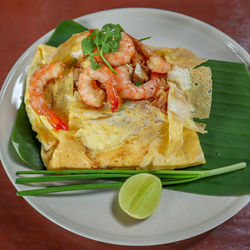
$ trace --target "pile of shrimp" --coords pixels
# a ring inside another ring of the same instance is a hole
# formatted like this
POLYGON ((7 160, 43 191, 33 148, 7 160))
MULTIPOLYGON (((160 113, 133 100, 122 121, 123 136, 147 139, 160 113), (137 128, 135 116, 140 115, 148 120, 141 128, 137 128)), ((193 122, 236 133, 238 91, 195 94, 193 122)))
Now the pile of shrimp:
MULTIPOLYGON (((167 101, 168 93, 167 74, 171 67, 169 63, 139 41, 122 31, 121 33, 122 37, 119 49, 115 52, 104 54, 105 58, 114 69, 116 74, 112 72, 110 68, 105 64, 100 56, 93 57, 102 66, 98 69, 94 70, 89 66, 85 68, 81 68, 82 63, 76 63, 74 70, 74 78, 76 87, 80 97, 88 106, 95 108, 99 108, 107 101, 110 103, 112 112, 118 112, 123 100, 145 100, 157 107, 163 112, 167 112, 167 101)), ((43 66, 34 73, 31 78, 29 90, 30 98, 30 104, 37 114, 46 116, 53 127, 57 130, 68 130, 68 124, 64 121, 50 109, 45 99, 45 87, 49 81, 62 77, 65 66, 60 62, 54 62, 43 66)), ((83 57, 79 57, 79 62, 83 57)))

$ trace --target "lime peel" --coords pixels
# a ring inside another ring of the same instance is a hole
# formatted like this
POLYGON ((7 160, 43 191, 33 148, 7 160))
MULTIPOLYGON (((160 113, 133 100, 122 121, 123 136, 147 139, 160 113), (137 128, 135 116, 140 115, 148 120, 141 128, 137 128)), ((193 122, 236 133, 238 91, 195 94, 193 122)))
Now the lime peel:
POLYGON ((130 177, 126 180, 119 191, 118 200, 120 208, 126 213, 133 218, 138 219, 144 219, 148 217, 155 211, 158 206, 161 197, 162 187, 161 180, 156 176, 151 174, 145 173, 140 173, 142 174, 137 174, 130 177))

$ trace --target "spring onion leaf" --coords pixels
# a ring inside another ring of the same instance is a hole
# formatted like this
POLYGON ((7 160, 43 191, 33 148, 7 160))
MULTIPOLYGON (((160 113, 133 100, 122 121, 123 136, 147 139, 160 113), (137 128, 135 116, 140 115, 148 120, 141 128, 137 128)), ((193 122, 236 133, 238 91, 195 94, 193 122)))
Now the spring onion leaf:
POLYGON ((90 179, 117 178, 122 178, 131 176, 128 174, 118 174, 120 175, 114 174, 77 174, 79 175, 73 174, 75 175, 59 175, 36 177, 29 177, 17 178, 16 181, 17 184, 37 183, 44 182, 56 181, 73 180, 90 179))
POLYGON ((110 188, 119 187, 124 183, 122 182, 115 182, 113 183, 102 183, 84 184, 67 185, 57 186, 53 186, 40 189, 30 190, 21 191, 17 192, 17 196, 43 195, 44 194, 60 192, 69 191, 79 190, 94 189, 110 188))
POLYGON ((211 170, 196 171, 176 170, 159 170, 161 171, 153 170, 108 170, 104 169, 92 170, 70 170, 44 171, 40 170, 36 171, 18 171, 17 174, 46 174, 45 176, 33 177, 22 177, 16 179, 16 183, 19 184, 38 183, 43 182, 58 181, 73 180, 96 179, 100 180, 105 179, 109 179, 113 181, 117 178, 119 180, 123 180, 123 181, 111 183, 96 183, 84 184, 66 185, 54 187, 49 187, 40 189, 21 191, 17 192, 17 196, 33 195, 37 195, 50 193, 76 190, 89 189, 109 188, 114 187, 120 187, 125 180, 121 178, 127 178, 135 174, 142 173, 148 173, 153 174, 160 178, 163 186, 172 185, 190 182, 205 178, 230 172, 242 169, 246 167, 246 162, 242 162, 237 164, 211 170))

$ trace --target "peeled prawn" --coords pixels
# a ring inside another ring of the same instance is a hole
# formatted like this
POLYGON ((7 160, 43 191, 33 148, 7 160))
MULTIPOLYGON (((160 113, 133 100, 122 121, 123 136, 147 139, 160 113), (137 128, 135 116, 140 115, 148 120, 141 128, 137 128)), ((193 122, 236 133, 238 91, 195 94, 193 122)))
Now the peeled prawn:
POLYGON ((54 111, 50 109, 46 101, 45 94, 45 88, 48 82, 52 80, 54 80, 60 77, 64 72, 64 64, 59 62, 52 62, 54 63, 47 64, 36 70, 32 76, 30 80, 29 85, 30 105, 38 115, 44 115, 48 120, 51 125, 52 126, 57 130, 68 130, 68 126, 54 111))
POLYGON ((118 111, 119 105, 119 96, 116 87, 116 83, 114 77, 114 75, 110 69, 106 65, 102 65, 101 69, 93 70, 90 66, 87 68, 80 74, 78 88, 79 94, 82 100, 88 105, 92 107, 97 107, 95 108, 101 107, 105 98, 105 94, 104 90, 97 85, 96 81, 100 82, 104 87, 106 91, 107 97, 111 105, 111 110, 114 112, 118 111))
POLYGON ((78 86, 78 90, 81 98, 87 105, 98 108, 99 107, 101 107, 105 98, 105 94, 104 90, 103 90, 97 86, 95 79, 92 78, 89 73, 89 70, 86 70, 80 74, 78 86))
MULTIPOLYGON (((106 53, 105 52, 104 56, 111 66, 115 66, 114 67, 123 65, 129 63, 131 59, 135 53, 135 48, 133 42, 129 36, 125 32, 121 32, 122 39, 121 40, 119 43, 120 47, 119 48, 116 52, 106 53)), ((97 62, 103 62, 102 58, 100 56, 96 56, 94 57, 97 62)), ((97 49, 94 51, 97 52, 97 49)))
POLYGON ((137 50, 139 51, 148 58, 147 65, 149 69, 153 72, 160 73, 167 73, 171 68, 170 64, 165 60, 153 51, 147 47, 143 43, 136 39, 130 36, 131 39, 135 45, 137 50))
POLYGON ((132 82, 129 78, 129 74, 128 70, 125 66, 121 66, 116 68, 115 69, 117 73, 115 77, 117 83, 117 87, 120 97, 124 98, 125 99, 130 99, 135 100, 144 99, 148 98, 153 97, 158 87, 160 81, 159 77, 157 73, 151 72, 151 79, 145 83, 139 86, 134 85, 132 82))

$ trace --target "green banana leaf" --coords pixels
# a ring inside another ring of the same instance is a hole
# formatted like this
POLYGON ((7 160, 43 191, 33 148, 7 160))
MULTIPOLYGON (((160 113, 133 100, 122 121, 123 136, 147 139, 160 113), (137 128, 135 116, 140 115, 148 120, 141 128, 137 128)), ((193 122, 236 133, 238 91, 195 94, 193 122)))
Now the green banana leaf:
MULTIPOLYGON (((248 71, 244 64, 238 63, 209 60, 204 65, 210 67, 212 71, 213 85, 213 98, 210 118, 206 120, 208 133, 203 135, 199 135, 201 144, 206 158, 207 163, 202 166, 188 168, 187 170, 203 170, 212 169, 244 161, 248 164, 245 169, 230 173, 220 175, 184 184, 169 186, 166 188, 180 191, 210 195, 237 195, 250 193, 250 79, 248 71)), ((16 150, 19 155, 30 167, 38 169, 43 168, 40 156, 39 147, 30 151, 37 143, 32 141, 34 138, 29 122, 22 122, 23 117, 27 117, 23 102, 20 108, 18 114, 11 138, 16 150)), ((63 21, 58 26, 47 44, 53 46, 57 46, 64 42, 73 34, 87 30, 88 29, 72 21, 63 21)))
POLYGON ((45 168, 42 162, 40 155, 40 150, 41 146, 39 142, 36 138, 36 134, 33 131, 26 112, 24 100, 22 100, 22 102, 18 110, 16 120, 12 131, 11 140, 14 147, 17 153, 22 160, 31 168, 38 170, 43 169, 45 168))
POLYGON ((68 40, 72 35, 76 33, 80 33, 85 31, 89 29, 71 20, 63 20, 56 28, 49 40, 46 44, 52 46, 57 47, 61 44, 68 40))
POLYGON ((195 193, 213 195, 233 195, 250 193, 250 79, 248 71, 244 64, 209 60, 204 65, 210 67, 212 71, 213 89, 213 96, 210 117, 206 121, 208 134, 199 134, 201 145, 204 152, 207 163, 202 166, 189 168, 189 170, 205 170, 212 169, 229 165, 243 161, 247 162, 247 167, 242 170, 212 177, 185 184, 173 186, 169 186, 168 189, 176 190, 195 193))

